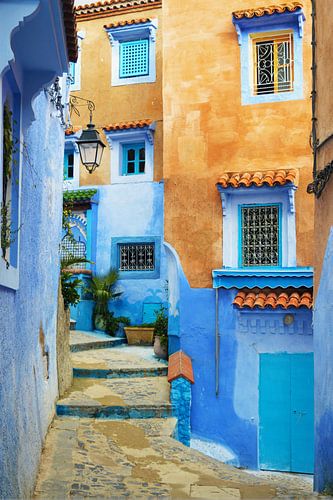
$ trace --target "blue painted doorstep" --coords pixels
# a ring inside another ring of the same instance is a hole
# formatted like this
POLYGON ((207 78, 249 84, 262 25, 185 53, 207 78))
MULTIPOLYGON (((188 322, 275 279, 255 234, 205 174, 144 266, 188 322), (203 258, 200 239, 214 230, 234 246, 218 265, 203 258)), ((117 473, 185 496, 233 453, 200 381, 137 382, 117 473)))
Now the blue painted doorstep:
POLYGON ((278 353, 280 354, 260 354, 259 415, 260 420, 259 437, 259 460, 261 469, 297 472, 304 473, 313 473, 314 449, 314 414, 313 391, 314 387, 313 378, 313 353, 297 354, 278 353))

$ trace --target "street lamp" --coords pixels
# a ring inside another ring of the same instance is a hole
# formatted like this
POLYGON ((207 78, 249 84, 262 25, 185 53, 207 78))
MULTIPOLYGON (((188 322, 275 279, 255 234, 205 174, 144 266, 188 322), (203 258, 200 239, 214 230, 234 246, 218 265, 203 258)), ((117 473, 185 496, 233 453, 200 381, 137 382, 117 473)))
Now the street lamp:
POLYGON ((81 135, 77 142, 80 154, 81 161, 90 174, 100 165, 104 148, 105 148, 105 145, 100 138, 99 132, 95 128, 94 124, 90 122, 87 126, 87 128, 83 130, 81 135))
POLYGON ((90 174, 94 172, 96 168, 100 165, 105 145, 101 139, 99 133, 92 122, 92 113, 95 109, 95 105, 92 101, 76 96, 70 96, 69 104, 70 106, 70 114, 73 110, 80 117, 79 109, 78 111, 77 106, 87 106, 90 113, 90 122, 87 126, 87 128, 83 130, 81 136, 76 142, 78 146, 82 163, 90 174), (84 104, 80 103, 84 100, 84 104))

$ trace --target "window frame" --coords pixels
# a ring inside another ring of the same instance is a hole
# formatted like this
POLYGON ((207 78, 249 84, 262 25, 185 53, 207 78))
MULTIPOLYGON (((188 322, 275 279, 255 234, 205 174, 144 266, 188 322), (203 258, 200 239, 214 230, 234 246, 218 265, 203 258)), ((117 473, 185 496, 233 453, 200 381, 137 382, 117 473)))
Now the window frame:
POLYGON ((251 269, 258 268, 270 269, 271 268, 275 269, 282 266, 282 242, 283 226, 282 217, 283 203, 276 203, 242 203, 238 205, 238 267, 251 269), (256 266, 252 266, 244 265, 243 260, 243 236, 242 213, 242 208, 245 207, 253 208, 258 207, 272 207, 278 207, 278 261, 277 265, 271 265, 259 264, 256 266))
POLYGON ((247 105, 265 103, 281 102, 293 100, 304 99, 303 90, 303 25, 305 18, 302 9, 298 9, 294 12, 277 13, 270 15, 264 15, 260 17, 233 19, 237 35, 240 48, 241 93, 241 105, 247 105), (253 38, 268 35, 272 36, 289 31, 293 35, 294 63, 294 86, 292 91, 266 94, 254 94, 253 77, 253 51, 252 42, 253 38))
MULTIPOLYGON (((121 143, 122 152, 121 150, 122 158, 122 175, 126 176, 129 175, 140 175, 145 174, 145 170, 142 172, 140 172, 140 150, 143 149, 146 153, 146 147, 145 142, 140 142, 136 143, 121 143), (128 172, 128 164, 130 160, 127 158, 126 160, 126 153, 131 149, 133 149, 135 153, 134 158, 134 172, 128 172)), ((144 169, 146 165, 146 160, 144 160, 144 169)))
POLYGON ((135 78, 149 75, 149 38, 145 38, 141 39, 128 41, 123 41, 119 43, 119 79, 131 78, 135 78), (146 42, 146 56, 145 65, 146 69, 145 72, 141 72, 137 73, 129 74, 128 75, 124 74, 124 59, 125 55, 123 52, 125 46, 130 46, 142 44, 142 42, 146 42))
POLYGON ((156 81, 156 34, 158 26, 158 19, 152 19, 145 22, 134 24, 127 24, 123 26, 119 26, 114 28, 104 27, 109 38, 111 46, 111 86, 119 86, 132 84, 153 83, 156 81), (148 42, 148 73, 144 75, 124 77, 120 77, 121 59, 121 42, 133 42, 142 40, 147 38, 148 42))
POLYGON ((119 273, 119 280, 134 279, 159 279, 160 277, 161 244, 161 237, 155 236, 137 236, 133 237, 128 236, 124 237, 112 237, 111 242, 111 266, 117 268, 119 273), (125 244, 154 244, 155 253, 154 254, 154 260, 155 266, 154 270, 149 271, 139 270, 124 271, 119 269, 120 255, 120 246, 125 244))
POLYGON ((110 131, 104 130, 105 136, 110 147, 111 173, 111 183, 114 184, 137 182, 153 182, 154 178, 154 135, 156 123, 154 121, 151 125, 144 127, 140 127, 129 129, 116 130, 110 131), (137 143, 145 143, 145 172, 142 173, 123 175, 123 146, 137 143))
POLYGON ((77 61, 76 63, 70 62, 69 64, 68 73, 68 77, 70 81, 70 91, 74 91, 81 90, 81 70, 82 62, 81 64, 82 50, 82 46, 81 48, 82 41, 85 37, 85 32, 80 30, 77 34, 78 46, 78 56, 77 61), (72 74, 74 71, 74 81, 72 81, 72 74))

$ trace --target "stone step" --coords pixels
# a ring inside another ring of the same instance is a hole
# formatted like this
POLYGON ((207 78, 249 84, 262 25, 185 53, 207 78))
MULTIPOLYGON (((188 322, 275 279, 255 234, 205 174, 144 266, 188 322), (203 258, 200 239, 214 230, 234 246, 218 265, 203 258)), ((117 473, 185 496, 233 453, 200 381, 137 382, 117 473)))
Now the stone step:
POLYGON ((128 378, 151 377, 167 375, 168 362, 162 360, 158 360, 154 355, 152 347, 132 346, 124 345, 119 347, 115 347, 111 349, 95 349, 88 352, 78 352, 72 353, 71 359, 75 377, 106 378, 117 378, 121 377, 128 378))
POLYGON ((106 369, 93 369, 79 368, 73 367, 73 376, 77 378, 110 378, 108 379, 117 378, 138 378, 145 377, 166 376, 168 372, 168 366, 163 366, 164 367, 136 368, 128 368, 106 369))
POLYGON ((166 377, 152 377, 150 378, 129 378, 107 379, 85 378, 75 378, 72 386, 63 399, 59 400, 56 407, 58 415, 99 418, 123 419, 134 418, 164 418, 172 415, 173 409, 169 399, 169 385, 166 377))
POLYGON ((70 331, 70 348, 71 352, 81 352, 99 349, 104 349, 118 347, 126 343, 126 339, 114 337, 111 337, 102 332, 94 332, 74 331, 70 331))

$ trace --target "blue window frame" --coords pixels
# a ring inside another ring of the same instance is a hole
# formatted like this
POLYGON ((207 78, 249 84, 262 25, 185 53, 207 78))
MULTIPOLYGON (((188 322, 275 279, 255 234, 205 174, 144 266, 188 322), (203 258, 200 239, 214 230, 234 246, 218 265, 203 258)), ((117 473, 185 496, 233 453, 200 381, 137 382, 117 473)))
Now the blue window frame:
POLYGON ((74 154, 75 153, 71 152, 69 153, 65 153, 64 158, 64 179, 67 180, 72 180, 74 177, 74 154))
POLYGON ((149 71, 149 39, 143 39, 141 40, 129 41, 120 43, 120 59, 119 74, 120 78, 124 78, 141 76, 148 75, 149 71))
POLYGON ((282 209, 281 204, 248 204, 239 206, 239 267, 274 267, 281 266, 282 258, 282 254, 281 235, 282 231, 281 224, 281 215, 282 209))
POLYGON ((72 62, 70 62, 69 65, 69 73, 70 81, 71 85, 75 85, 76 81, 76 64, 72 62))
POLYGON ((145 145, 144 141, 139 143, 123 144, 122 147, 122 175, 136 175, 145 173, 145 164, 146 160, 145 155, 145 145))
POLYGON ((144 236, 142 237, 112 237, 111 250, 111 265, 119 270, 119 279, 158 279, 160 275, 161 238, 154 236, 144 236))

